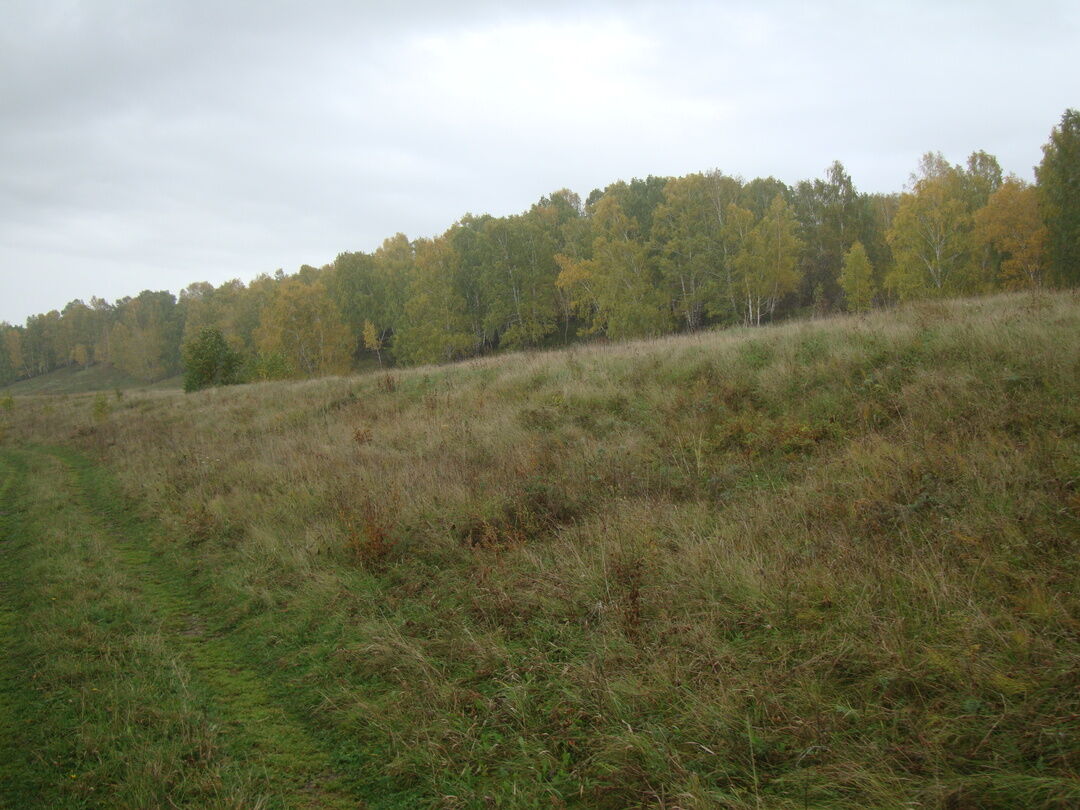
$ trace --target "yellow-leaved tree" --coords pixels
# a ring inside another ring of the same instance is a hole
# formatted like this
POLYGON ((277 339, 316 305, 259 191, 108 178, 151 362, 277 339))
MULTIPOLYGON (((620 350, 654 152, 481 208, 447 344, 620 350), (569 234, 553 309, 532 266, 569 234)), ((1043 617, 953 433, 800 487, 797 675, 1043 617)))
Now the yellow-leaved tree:
POLYGON ((852 312, 863 312, 870 309, 876 292, 873 273, 873 267, 861 242, 856 241, 844 256, 839 281, 845 296, 846 308, 852 312))
POLYGON ((1000 276, 1004 286, 1012 289, 1041 287, 1043 282, 1045 248, 1048 232, 1041 215, 1037 190, 1016 177, 1009 177, 990 197, 986 205, 976 213, 974 236, 978 244, 991 247, 1001 255, 1000 276))
POLYGON ((911 192, 904 194, 887 236, 895 258, 895 267, 886 280, 887 285, 902 300, 955 294, 962 288, 961 279, 970 252, 970 216, 962 196, 961 178, 958 169, 948 164, 941 155, 932 153, 924 156, 920 168, 920 177, 913 182, 911 192))
POLYGON ((886 278, 886 285, 902 300, 970 294, 992 289, 996 281, 993 276, 993 263, 984 252, 980 257, 973 234, 975 212, 984 206, 1001 184, 1000 168, 992 155, 979 151, 969 157, 966 167, 949 164, 940 153, 928 153, 922 157, 918 173, 912 179, 910 191, 904 194, 886 237, 894 255, 895 267, 886 278))
POLYGON ((314 376, 343 373, 349 369, 352 338, 337 307, 331 299, 321 281, 306 283, 296 278, 287 278, 279 283, 272 300, 262 312, 259 325, 254 335, 259 352, 265 356, 280 356, 288 363, 294 373, 306 376, 314 376))
POLYGON ((362 331, 362 340, 365 349, 375 352, 380 365, 382 365, 381 349, 383 344, 382 339, 377 328, 371 320, 365 320, 362 331))

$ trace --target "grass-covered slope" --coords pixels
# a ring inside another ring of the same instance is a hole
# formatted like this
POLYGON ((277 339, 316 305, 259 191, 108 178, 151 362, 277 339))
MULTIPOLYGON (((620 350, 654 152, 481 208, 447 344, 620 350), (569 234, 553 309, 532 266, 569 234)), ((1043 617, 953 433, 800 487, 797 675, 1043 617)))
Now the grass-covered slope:
POLYGON ((176 377, 150 384, 136 379, 113 367, 101 364, 84 367, 71 366, 0 387, 0 395, 29 396, 46 394, 63 395, 102 391, 127 390, 139 388, 162 389, 180 389, 181 379, 176 377))
MULTIPOLYGON (((40 446, 66 444, 78 499, 104 516, 131 498, 143 511, 137 532, 114 520, 106 534, 119 553, 143 543, 154 574, 144 596, 169 593, 163 612, 182 609, 211 645, 206 653, 165 624, 161 642, 209 696, 200 718, 243 716, 202 658, 229 656, 308 748, 298 752, 297 774, 328 762, 322 782, 374 807, 1070 807, 1080 805, 1080 597, 1077 589, 1080 494, 1080 298, 1064 293, 927 304, 859 319, 838 319, 295 384, 265 384, 193 394, 131 393, 104 410, 94 397, 18 398, 1 416, 10 464, 42 464, 40 446)), ((291 807, 289 773, 261 793, 236 779, 214 782, 291 807)), ((245 738, 225 736, 216 762, 227 777, 245 738)), ((25 610, 37 587, 9 566, 25 610)))

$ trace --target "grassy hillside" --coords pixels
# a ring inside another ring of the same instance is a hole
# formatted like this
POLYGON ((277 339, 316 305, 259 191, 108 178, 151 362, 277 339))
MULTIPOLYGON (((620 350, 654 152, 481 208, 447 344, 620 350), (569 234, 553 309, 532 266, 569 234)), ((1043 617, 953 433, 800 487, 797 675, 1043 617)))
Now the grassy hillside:
POLYGON ((321 806, 349 800, 372 807, 961 808, 1080 806, 1080 557, 1080 297, 1060 294, 933 303, 871 315, 299 383, 270 383, 197 393, 134 392, 121 399, 17 397, 1 415, 6 480, 3 583, 9 636, 4 684, 15 708, 0 718, 15 748, 51 752, 7 767, 20 805, 48 784, 48 806, 137 806, 165 761, 178 806, 321 806), (138 639, 146 662, 129 688, 113 665, 138 639), (159 689, 162 710, 127 726, 116 706, 140 707, 159 689), (192 743, 178 760, 162 724, 182 722, 192 743), (53 710, 30 699, 27 672, 59 699, 53 710), (77 662, 64 654, 74 633, 83 647, 77 662))
POLYGON ((3 395, 31 396, 45 394, 74 394, 101 391, 128 390, 139 388, 160 389, 180 389, 182 380, 178 377, 151 384, 133 378, 121 371, 110 366, 99 364, 83 368, 75 367, 61 368, 46 374, 20 381, 0 388, 3 395))

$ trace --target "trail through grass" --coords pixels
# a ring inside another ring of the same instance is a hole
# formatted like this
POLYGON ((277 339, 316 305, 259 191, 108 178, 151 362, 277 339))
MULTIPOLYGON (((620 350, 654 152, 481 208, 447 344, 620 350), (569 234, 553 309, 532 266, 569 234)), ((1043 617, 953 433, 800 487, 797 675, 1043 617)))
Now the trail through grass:
POLYGON ((2 794, 3 807, 356 807, 359 803, 339 790, 327 756, 305 728, 281 706, 264 676, 242 662, 231 640, 212 631, 215 617, 206 615, 178 576, 154 557, 148 537, 154 527, 109 494, 92 465, 71 452, 4 452, 0 620, 3 632, 2 794))

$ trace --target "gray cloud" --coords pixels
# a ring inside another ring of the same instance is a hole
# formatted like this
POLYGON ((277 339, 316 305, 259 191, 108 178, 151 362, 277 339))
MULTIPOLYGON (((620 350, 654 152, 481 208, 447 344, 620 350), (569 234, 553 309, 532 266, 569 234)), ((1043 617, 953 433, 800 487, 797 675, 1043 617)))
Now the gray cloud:
POLYGON ((616 179, 718 168, 745 176, 774 175, 788 182, 819 175, 832 159, 842 159, 861 189, 897 190, 925 150, 940 150, 955 162, 979 147, 998 155, 1005 168, 1028 178, 1050 129, 1066 106, 1076 106, 1073 56, 1080 43, 1078 13, 1071 4, 955 3, 543 3, 337 3, 79 2, 9 2, 0 43, 0 318, 13 321, 95 294, 112 298, 158 289, 324 263, 343 250, 370 250, 398 230, 413 236, 437 234, 466 212, 512 213, 562 185, 583 193, 616 179))

